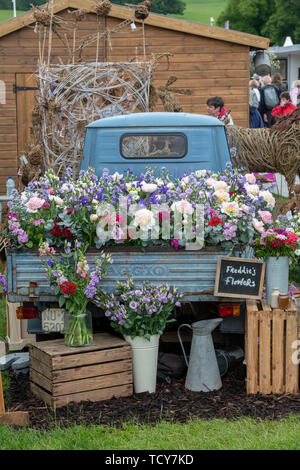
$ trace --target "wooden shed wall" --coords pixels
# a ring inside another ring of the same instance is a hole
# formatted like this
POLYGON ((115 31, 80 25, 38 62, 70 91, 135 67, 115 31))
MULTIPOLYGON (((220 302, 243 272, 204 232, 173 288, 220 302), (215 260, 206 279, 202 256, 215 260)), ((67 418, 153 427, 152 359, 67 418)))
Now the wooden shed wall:
MULTIPOLYGON (((169 59, 163 58, 156 70, 154 76, 156 86, 164 85, 170 75, 175 75, 178 79, 172 86, 179 88, 191 88, 193 95, 176 95, 186 112, 199 113, 206 113, 206 101, 208 97, 218 95, 224 98, 226 107, 230 109, 236 125, 248 126, 249 47, 161 28, 145 25, 144 34, 141 24, 136 23, 137 30, 132 31, 129 25, 117 32, 111 34, 109 40, 101 39, 98 56, 98 60, 115 62, 132 60, 136 55, 141 60, 148 60, 152 53, 169 53, 174 54, 169 59)), ((36 72, 39 52, 38 34, 34 33, 33 25, 21 29, 0 38, 0 80, 4 80, 6 87, 6 104, 0 104, 0 195, 5 192, 5 182, 10 174, 16 179, 17 169, 17 157, 24 149, 18 148, 17 121, 25 109, 17 109, 17 99, 12 87, 20 74, 31 74, 36 72)), ((58 63, 60 58, 65 64, 68 59, 67 49, 53 33, 50 63, 58 63)), ((96 14, 88 14, 84 21, 78 23, 77 40, 95 32, 97 25, 96 14)), ((95 61, 96 57, 96 43, 84 49, 83 61, 95 61)), ((121 22, 115 18, 109 17, 101 20, 100 31, 107 27, 112 30, 121 22)), ((70 17, 66 9, 58 14, 62 18, 70 17)), ((162 104, 158 102, 157 111, 163 110, 162 104)), ((48 52, 46 47, 44 58, 47 62, 48 52)))

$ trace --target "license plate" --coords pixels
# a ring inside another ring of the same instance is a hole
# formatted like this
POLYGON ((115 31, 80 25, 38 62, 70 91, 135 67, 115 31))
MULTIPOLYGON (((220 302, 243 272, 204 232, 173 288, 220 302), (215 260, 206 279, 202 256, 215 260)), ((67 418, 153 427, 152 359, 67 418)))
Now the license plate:
POLYGON ((56 332, 63 333, 64 327, 64 314, 65 310, 64 309, 56 308, 50 308, 43 311, 42 312, 42 330, 47 333, 51 333, 56 332))

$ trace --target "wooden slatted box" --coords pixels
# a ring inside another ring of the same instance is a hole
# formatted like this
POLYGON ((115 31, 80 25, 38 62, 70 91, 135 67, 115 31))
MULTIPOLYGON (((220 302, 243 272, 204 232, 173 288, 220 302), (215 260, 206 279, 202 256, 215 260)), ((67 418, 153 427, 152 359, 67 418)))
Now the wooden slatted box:
POLYGON ((94 334, 93 345, 82 347, 65 347, 63 339, 45 341, 31 344, 29 348, 30 366, 30 380, 31 392, 51 406, 60 407, 72 402, 89 401, 99 401, 117 397, 130 396, 133 392, 132 365, 131 346, 125 341, 107 333, 94 334))
POLYGON ((298 328, 299 324, 297 306, 291 301, 288 310, 274 309, 267 305, 265 301, 258 302, 254 300, 247 300, 247 311, 245 343, 247 374, 247 394, 254 394, 258 393, 267 394, 298 393, 299 389, 299 365, 297 359, 297 350, 298 328))

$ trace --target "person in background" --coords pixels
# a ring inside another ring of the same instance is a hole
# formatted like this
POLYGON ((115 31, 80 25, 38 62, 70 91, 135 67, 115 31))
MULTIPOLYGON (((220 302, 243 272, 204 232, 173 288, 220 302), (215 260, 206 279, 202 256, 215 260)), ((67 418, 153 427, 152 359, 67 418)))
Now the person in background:
POLYGON ((284 91, 286 91, 286 88, 283 82, 281 74, 277 72, 278 73, 274 73, 271 79, 271 83, 278 89, 279 94, 280 94, 284 91))
POLYGON ((291 103, 290 98, 290 93, 286 91, 281 93, 280 98, 280 105, 273 109, 272 112, 272 117, 273 115, 275 119, 277 119, 288 114, 291 114, 297 107, 291 103))
POLYGON ((272 113, 272 109, 280 104, 280 94, 278 88, 274 86, 271 82, 271 78, 268 74, 262 78, 263 86, 261 90, 261 107, 260 111, 264 122, 266 127, 270 128, 271 126, 275 124, 275 119, 272 113))
POLYGON ((220 97, 216 96, 217 97, 212 97, 208 99, 206 103, 207 105, 207 111, 210 116, 218 118, 221 121, 226 125, 234 125, 233 120, 230 114, 230 111, 225 108, 224 104, 224 100, 220 97))
POLYGON ((259 111, 260 98, 260 94, 258 88, 258 82, 255 80, 251 80, 249 83, 249 118, 250 128, 263 128, 264 124, 261 115, 259 111))
POLYGON ((299 108, 300 106, 300 80, 297 80, 293 82, 291 91, 290 92, 291 103, 299 108))

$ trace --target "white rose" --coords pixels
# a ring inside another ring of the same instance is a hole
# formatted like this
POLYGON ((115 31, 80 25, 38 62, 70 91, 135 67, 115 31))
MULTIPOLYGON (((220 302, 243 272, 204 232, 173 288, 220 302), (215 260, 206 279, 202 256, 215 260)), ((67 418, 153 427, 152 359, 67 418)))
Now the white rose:
POLYGON ((135 214, 134 224, 139 226, 143 230, 147 230, 151 228, 155 223, 155 219, 153 214, 150 210, 146 209, 139 209, 135 214))
POLYGON ((300 249, 298 249, 296 250, 295 251, 296 256, 300 256, 300 249))
POLYGON ((63 204, 63 200, 59 197, 58 196, 54 196, 54 197, 53 199, 56 205, 61 206, 63 204))
POLYGON ((219 203, 221 203, 227 201, 229 199, 229 195, 227 191, 221 190, 217 190, 219 191, 215 191, 214 195, 216 196, 219 203))
POLYGON ((181 200, 172 204, 171 208, 174 212, 175 210, 175 209, 182 214, 193 214, 194 208, 193 210, 193 206, 187 201, 185 200, 181 200))
POLYGON ((209 187, 213 187, 214 185, 214 184, 218 181, 213 178, 208 178, 206 179, 206 183, 209 187))
POLYGON ((174 183, 173 182, 169 182, 168 184, 167 182, 167 187, 170 189, 174 189, 175 187, 174 183))
POLYGON ((146 193, 150 193, 151 194, 157 190, 158 186, 156 184, 144 183, 143 183, 141 187, 142 191, 146 193))
POLYGON ((234 202, 226 202, 221 205, 221 212, 225 213, 229 215, 235 215, 239 214, 240 210, 239 206, 236 202, 232 201, 234 202))
POLYGON ((247 192, 247 194, 253 198, 258 196, 260 190, 258 185, 254 184, 245 184, 245 188, 247 192))
POLYGON ((272 195, 270 191, 266 190, 265 191, 261 191, 259 192, 259 196, 262 196, 265 202, 267 202, 269 208, 273 209, 275 205, 275 199, 272 195))
POLYGON ((248 183, 253 184, 257 183, 256 182, 256 178, 254 174, 252 173, 248 173, 250 174, 245 174, 245 177, 248 183))
POLYGON ((213 185, 213 186, 215 190, 216 191, 220 190, 225 191, 229 191, 229 188, 226 182, 224 181, 216 181, 213 185))

